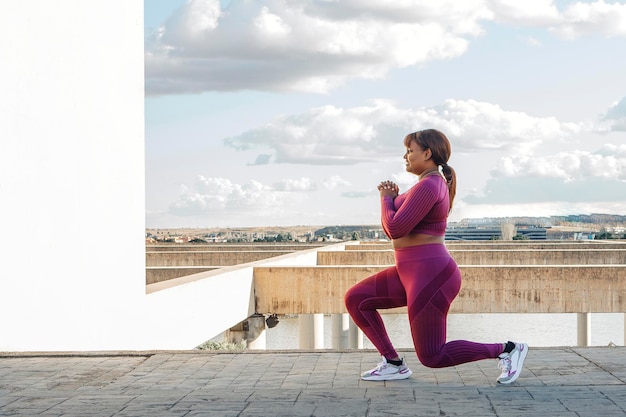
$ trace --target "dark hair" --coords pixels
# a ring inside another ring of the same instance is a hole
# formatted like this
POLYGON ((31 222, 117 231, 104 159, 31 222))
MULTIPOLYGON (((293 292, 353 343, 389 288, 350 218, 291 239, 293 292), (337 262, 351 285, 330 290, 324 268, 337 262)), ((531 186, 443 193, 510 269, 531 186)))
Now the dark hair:
POLYGON ((404 144, 407 148, 412 140, 423 149, 430 149, 432 154, 432 158, 435 164, 442 167, 442 171, 447 183, 449 192, 450 208, 451 210, 454 198, 456 194, 456 174, 454 169, 447 164, 451 154, 451 146, 449 141, 445 134, 435 129, 428 129, 412 133, 406 136, 404 140, 404 144))

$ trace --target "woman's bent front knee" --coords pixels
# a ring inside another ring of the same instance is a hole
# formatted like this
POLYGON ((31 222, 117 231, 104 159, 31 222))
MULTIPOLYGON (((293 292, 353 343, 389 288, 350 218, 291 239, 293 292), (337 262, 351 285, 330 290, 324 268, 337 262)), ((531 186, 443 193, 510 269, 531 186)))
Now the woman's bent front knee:
POLYGON ((429 368, 440 368, 448 366, 442 359, 441 357, 437 356, 426 356, 418 354, 418 358, 421 364, 429 368))
POLYGON ((344 303, 348 312, 355 311, 363 298, 355 289, 356 286, 352 286, 345 294, 344 297, 344 303))

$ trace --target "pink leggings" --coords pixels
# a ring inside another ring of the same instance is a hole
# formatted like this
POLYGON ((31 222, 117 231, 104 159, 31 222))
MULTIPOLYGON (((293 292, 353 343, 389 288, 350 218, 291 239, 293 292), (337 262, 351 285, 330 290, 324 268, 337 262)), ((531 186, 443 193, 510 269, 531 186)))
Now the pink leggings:
POLYGON ((413 341, 418 358, 423 365, 434 368, 451 366, 488 358, 497 358, 503 350, 503 343, 484 344, 461 340, 446 342, 446 328, 447 314, 451 303, 457 295, 461 286, 461 275, 457 265, 443 244, 429 244, 417 246, 395 249, 396 265, 367 278, 358 283, 348 290, 345 296, 345 304, 352 318, 381 354, 390 360, 398 356, 390 340, 380 315, 376 310, 407 306, 413 341))

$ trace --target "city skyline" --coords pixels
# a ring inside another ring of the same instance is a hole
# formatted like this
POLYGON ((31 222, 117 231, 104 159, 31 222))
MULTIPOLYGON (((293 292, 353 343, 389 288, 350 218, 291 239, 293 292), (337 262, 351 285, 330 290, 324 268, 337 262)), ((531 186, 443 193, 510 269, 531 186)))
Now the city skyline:
POLYGON ((459 183, 451 221, 475 217, 540 216, 599 213, 626 214, 626 55, 617 52, 626 48, 626 2, 535 1, 522 3, 502 1, 450 2, 434 4, 416 1, 387 4, 350 1, 324 2, 238 2, 201 0, 145 0, 146 66, 146 226, 150 228, 284 226, 306 224, 377 224, 380 216, 376 184, 385 179, 395 180, 404 192, 417 179, 404 171, 402 137, 411 131, 434 127, 447 133, 454 149, 450 163, 457 171, 459 183))

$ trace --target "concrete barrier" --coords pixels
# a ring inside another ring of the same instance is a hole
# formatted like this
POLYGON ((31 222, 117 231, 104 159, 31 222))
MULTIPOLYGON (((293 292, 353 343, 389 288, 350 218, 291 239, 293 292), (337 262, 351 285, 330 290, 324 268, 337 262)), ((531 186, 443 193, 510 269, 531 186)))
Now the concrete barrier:
MULTIPOLYGON (((448 248, 451 255, 459 265, 591 265, 626 264, 626 248, 622 249, 554 249, 532 250, 528 249, 510 250, 457 250, 455 245, 448 248)), ((370 250, 327 251, 318 252, 318 265, 389 265, 394 264, 394 253, 392 249, 370 250)))
MULTIPOLYGON (((592 312, 613 313, 626 312, 626 265, 582 266, 508 266, 461 266, 463 285, 459 295, 452 305, 451 313, 585 313, 592 312)), ((386 267, 385 266, 291 266, 287 267, 259 266, 254 268, 255 309, 257 313, 296 314, 333 314, 346 312, 343 297, 347 289, 362 279, 386 267)), ((386 312, 396 313, 407 309, 394 309, 386 312)))
POLYGON ((296 251, 277 251, 262 250, 258 251, 178 251, 146 252, 146 266, 152 267, 159 266, 181 266, 185 267, 196 266, 231 266, 256 261, 292 253, 296 251))
MULTIPOLYGON (((166 292, 189 286, 199 282, 212 281, 218 278, 227 276, 238 271, 245 271, 246 278, 253 279, 253 268, 271 265, 282 267, 296 266, 314 266, 316 261, 316 254, 318 250, 323 250, 325 249, 314 248, 305 250, 242 264, 227 266, 214 270, 196 273, 161 282, 154 283, 146 286, 146 294, 156 294, 160 292, 166 292)), ((339 250, 343 249, 343 244, 336 244, 328 249, 339 250)))
POLYGON ((193 267, 146 267, 146 284, 148 285, 193 274, 219 269, 220 267, 203 266, 193 267))

